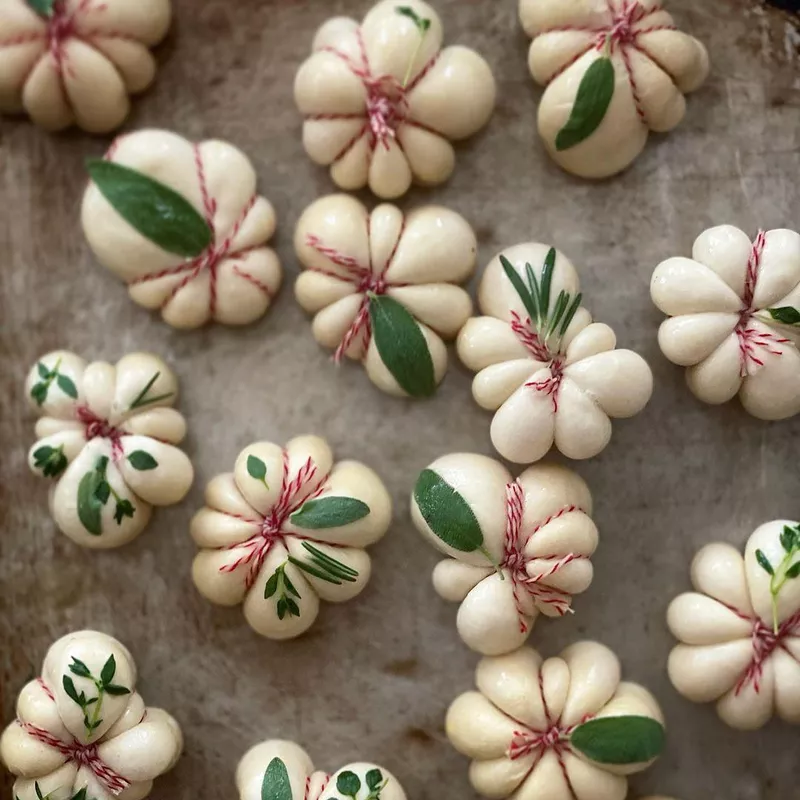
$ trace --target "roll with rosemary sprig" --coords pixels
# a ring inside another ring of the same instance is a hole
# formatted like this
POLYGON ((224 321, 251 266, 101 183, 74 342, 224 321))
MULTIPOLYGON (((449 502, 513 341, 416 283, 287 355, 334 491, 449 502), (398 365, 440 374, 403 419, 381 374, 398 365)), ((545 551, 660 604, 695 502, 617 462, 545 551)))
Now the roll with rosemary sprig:
POLYGON ((611 418, 631 418, 643 409, 652 394, 653 380, 650 368, 641 356, 629 350, 616 350, 616 337, 609 325, 593 323, 589 311, 583 307, 578 276, 571 262, 554 248, 538 243, 527 243, 505 249, 488 264, 480 281, 478 300, 483 316, 470 318, 457 338, 457 351, 463 363, 477 374, 473 382, 473 396, 480 406, 495 413, 491 425, 491 441, 501 456, 515 463, 531 463, 543 458, 553 445, 571 459, 585 459, 599 454, 611 440, 611 418))
POLYGON ((300 636, 314 623, 322 600, 336 604, 352 599, 365 588, 371 573, 371 560, 364 549, 385 535, 391 520, 391 499, 380 478, 367 466, 351 460, 334 463, 332 449, 317 436, 299 436, 283 447, 266 441, 250 445, 238 455, 233 472, 216 476, 206 485, 206 506, 195 515, 190 525, 193 539, 201 549, 194 561, 192 575, 199 592, 213 603, 225 606, 242 605, 246 620, 259 635, 278 640, 300 636))

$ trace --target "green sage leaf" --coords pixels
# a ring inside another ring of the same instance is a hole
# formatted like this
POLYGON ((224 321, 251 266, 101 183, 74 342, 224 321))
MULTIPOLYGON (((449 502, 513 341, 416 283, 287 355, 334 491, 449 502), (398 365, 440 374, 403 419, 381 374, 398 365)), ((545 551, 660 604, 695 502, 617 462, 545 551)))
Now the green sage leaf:
POLYGON ((129 454, 127 458, 133 468, 140 471, 149 471, 158 467, 158 463, 152 455, 142 450, 138 450, 129 454))
POLYGON ((130 694, 130 690, 124 686, 112 684, 108 684, 104 686, 104 690, 110 695, 115 696, 120 696, 130 694))
POLYGON ((42 16, 47 17, 51 16, 55 0, 27 0, 29 6, 35 11, 42 16))
POLYGON ((97 470, 93 470, 84 475, 79 484, 77 498, 77 506, 78 516, 85 529, 91 534, 97 536, 102 535, 102 527, 101 512, 105 502, 98 498, 97 494, 102 484, 108 485, 97 470))
POLYGON ((263 779, 261 791, 261 800, 293 800, 292 791, 287 769, 284 762, 279 758, 274 758, 268 766, 263 779))
POLYGON ((450 547, 463 552, 472 552, 483 547, 484 539, 482 531, 473 511, 461 495, 435 472, 426 468, 420 475, 415 485, 414 498, 422 516, 433 533, 450 547))
POLYGON ((773 308, 767 309, 768 312, 773 319, 783 324, 797 326, 795 325, 800 325, 800 310, 794 307, 788 306, 787 307, 773 308))
POLYGON ((369 311, 374 341, 382 361, 402 389, 412 397, 419 398, 432 396, 436 389, 436 385, 433 361, 425 338, 419 325, 414 318, 401 303, 385 295, 374 295, 370 297, 369 311))
POLYGON ((247 470, 249 475, 253 478, 260 481, 265 479, 267 472, 267 468, 265 462, 253 455, 249 455, 247 461, 247 470))
POLYGON ((112 653, 103 666, 101 673, 101 681, 105 684, 110 684, 116 674, 116 664, 114 655, 112 653))
POLYGON ((580 83, 570 117, 557 135, 555 141, 556 151, 562 151, 572 148, 586 139, 595 132, 604 119, 612 99, 615 87, 615 73, 613 63, 609 57, 600 57, 589 66, 580 83))
POLYGON ((775 574, 774 569, 767 557, 762 550, 758 549, 755 552, 755 556, 758 564, 770 575, 772 576, 775 574))
POLYGON ((652 718, 639 716, 620 716, 595 719, 578 726, 570 736, 570 745, 591 760, 599 763, 620 765, 641 763, 649 761, 660 755, 664 747, 665 733, 664 726, 652 718))
POLYGON ((268 580, 265 586, 264 595, 264 599, 269 599, 277 592, 280 570, 276 570, 268 580))
POLYGON ((111 493, 110 486, 106 480, 101 480, 97 487, 95 494, 96 499, 100 502, 101 505, 105 505, 109 498, 111 493))
POLYGON ((50 376, 50 372, 47 366, 41 362, 37 362, 37 369, 39 376, 43 379, 48 379, 50 376))
POLYGON ((78 395, 77 389, 73 381, 67 376, 60 373, 56 378, 56 382, 63 393, 74 399, 77 399, 78 395))
POLYGON ((353 771, 345 771, 340 774, 337 779, 337 789, 340 794, 352 797, 356 797, 361 788, 361 782, 358 776, 353 771))
POLYGON ((383 782, 383 776, 380 769, 372 769, 367 772, 365 778, 368 789, 373 792, 380 787, 383 782))
POLYGON ((62 685, 67 695, 77 704, 82 707, 84 705, 75 687, 74 682, 68 675, 64 675, 62 679, 62 685))
POLYGON ((309 500, 298 511, 291 515, 290 520, 296 526, 305 529, 312 530, 332 528, 350 524, 367 516, 370 512, 369 506, 358 499, 347 497, 326 497, 321 499, 309 500))
POLYGON ((100 159, 89 159, 87 163, 87 169, 92 180, 109 203, 135 230, 167 252, 189 258, 199 256, 212 243, 212 232, 204 218, 184 197, 165 185, 137 171, 113 162, 100 159))

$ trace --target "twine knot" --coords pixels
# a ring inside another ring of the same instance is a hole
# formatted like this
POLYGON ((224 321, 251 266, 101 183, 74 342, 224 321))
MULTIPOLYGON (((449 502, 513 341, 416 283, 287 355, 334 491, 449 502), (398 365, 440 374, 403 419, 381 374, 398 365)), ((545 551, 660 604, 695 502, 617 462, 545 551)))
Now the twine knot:
POLYGON ((647 16, 645 9, 637 2, 626 2, 622 10, 614 16, 612 24, 608 32, 608 36, 612 47, 616 44, 630 44, 635 41, 636 35, 633 29, 634 25, 647 16))
POLYGON ((408 105, 406 91, 394 76, 387 75, 374 78, 365 79, 365 87, 367 91, 367 102, 366 107, 370 128, 376 140, 388 148, 388 140, 395 137, 398 128, 407 115, 408 105))

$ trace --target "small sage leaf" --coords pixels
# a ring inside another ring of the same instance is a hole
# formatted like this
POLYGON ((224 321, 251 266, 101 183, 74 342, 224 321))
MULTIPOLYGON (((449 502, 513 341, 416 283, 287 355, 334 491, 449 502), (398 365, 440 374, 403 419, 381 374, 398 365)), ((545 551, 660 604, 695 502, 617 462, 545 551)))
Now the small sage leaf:
POLYGON ((557 135, 555 141, 556 151, 562 151, 572 148, 586 139, 597 130, 604 118, 612 99, 615 87, 615 75, 613 63, 609 57, 600 57, 589 66, 580 83, 570 117, 567 122, 557 135))
POLYGON ((135 230, 167 252, 186 257, 197 257, 212 243, 212 233, 208 224, 194 207, 184 197, 165 185, 137 171, 113 162, 100 159, 90 159, 87 163, 87 169, 92 180, 109 203, 135 230))
POLYGON ((370 512, 369 506, 358 499, 347 497, 326 497, 306 502, 297 512, 290 517, 290 521, 298 527, 310 530, 333 528, 346 525, 366 517, 370 512))
POLYGON ((98 490, 105 482, 101 476, 95 469, 84 475, 79 484, 77 496, 77 509, 79 519, 86 530, 91 534, 97 536, 102 534, 101 512, 104 504, 97 496, 98 490))
POLYGON ((142 450, 138 450, 129 454, 127 458, 131 465, 131 466, 140 471, 148 471, 158 467, 158 463, 152 455, 142 450))
POLYGON ((94 495, 101 505, 105 505, 109 498, 111 491, 110 486, 106 480, 102 480, 97 487, 94 495))
POLYGON ((420 475, 414 488, 414 498, 422 516, 433 533, 450 547, 463 552, 472 552, 483 547, 484 540, 483 533, 472 509, 457 491, 432 470, 426 468, 420 475))
POLYGON ((293 800, 293 796, 288 773, 285 763, 279 758, 274 758, 269 764, 265 772, 261 789, 261 800, 293 800))
POLYGON ((425 338, 419 325, 414 318, 401 303, 385 295, 370 297, 369 311, 374 341, 381 359, 400 387, 409 395, 416 398, 429 397, 436 391, 436 385, 433 361, 425 338))
POLYGON ((358 776, 353 771, 345 771, 340 774, 337 779, 337 791, 341 794, 355 798, 361 788, 361 782, 358 776))
POLYGON ((116 663, 114 655, 112 653, 103 666, 101 673, 101 681, 105 684, 110 684, 116 673, 116 663))
POLYGON ((56 379, 57 384, 63 393, 74 399, 77 399, 78 395, 77 389, 73 381, 66 375, 59 374, 56 379))
POLYGON ((797 326, 795 325, 800 325, 800 310, 794 307, 788 306, 787 307, 773 308, 768 309, 768 312, 773 319, 783 324, 797 326))
POLYGON ((383 775, 380 769, 372 769, 367 772, 365 778, 368 789, 373 792, 380 787, 383 782, 383 775))
POLYGON ((264 480, 267 473, 267 469, 266 465, 262 460, 255 456, 249 454, 247 461, 247 470, 249 475, 256 480, 264 480))
POLYGON ((755 551, 755 555, 757 562, 762 568, 767 573, 772 576, 774 575, 774 569, 767 557, 762 550, 758 549, 755 551))
POLYGON ((42 16, 47 17, 51 16, 55 0, 27 0, 29 6, 35 11, 42 16))
POLYGON ((664 726, 652 718, 640 716, 619 716, 594 719, 578 726, 571 735, 569 744, 588 758, 598 763, 619 765, 643 763, 652 760, 662 752, 665 740, 664 726))

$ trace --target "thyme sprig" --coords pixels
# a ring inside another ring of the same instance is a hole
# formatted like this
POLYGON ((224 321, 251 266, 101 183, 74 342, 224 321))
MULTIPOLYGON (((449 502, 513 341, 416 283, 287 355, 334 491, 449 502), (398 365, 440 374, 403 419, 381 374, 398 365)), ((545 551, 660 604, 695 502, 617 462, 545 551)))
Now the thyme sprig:
POLYGON ((33 452, 34 464, 35 467, 42 470, 42 474, 46 477, 56 478, 66 469, 68 462, 64 452, 64 444, 56 448, 45 445, 40 447, 33 452))
POLYGON ((414 66, 422 47, 425 38, 431 26, 431 20, 427 18, 421 18, 410 6, 397 6, 396 10, 398 14, 410 18, 414 23, 420 34, 419 40, 416 48, 410 60, 402 85, 403 90, 407 87, 413 73, 414 66))
POLYGON ((71 673, 77 676, 92 681, 97 691, 97 696, 89 698, 84 691, 78 692, 71 675, 63 675, 62 684, 66 694, 82 709, 84 716, 84 726, 89 739, 104 720, 101 717, 104 695, 119 696, 130 694, 130 689, 118 684, 114 684, 113 680, 116 673, 116 662, 113 653, 105 662, 99 677, 95 677, 84 662, 74 657, 68 668, 71 673))
POLYGON ((173 396, 173 392, 165 393, 151 398, 147 398, 147 394, 160 376, 160 372, 158 370, 148 382, 136 398, 132 402, 129 408, 131 410, 154 404, 173 396))
POLYGON ((759 565, 770 577, 770 589, 773 619, 773 631, 777 635, 779 631, 778 610, 778 597, 785 584, 790 580, 800 576, 800 560, 795 560, 795 556, 800 552, 800 525, 792 527, 785 525, 780 536, 780 542, 785 553, 784 557, 777 567, 772 564, 764 552, 758 548, 755 552, 756 561, 759 565))
POLYGON ((133 517, 135 513, 135 508, 130 500, 122 497, 113 489, 107 479, 107 469, 109 462, 108 456, 101 456, 96 463, 95 468, 84 475, 79 483, 77 495, 77 506, 78 516, 85 529, 91 534, 97 536, 102 535, 102 509, 112 495, 115 501, 114 521, 120 526, 125 517, 133 517))
POLYGON ((561 342, 577 312, 581 303, 583 294, 579 293, 573 297, 562 289, 551 309, 551 288, 556 259, 556 249, 550 248, 545 259, 539 280, 529 262, 525 264, 526 282, 522 279, 514 267, 504 256, 500 255, 500 261, 504 271, 521 300, 528 314, 532 327, 542 346, 552 355, 559 351, 561 342), (549 342, 555 336, 555 342, 549 342))
POLYGON ((276 612, 279 619, 283 620, 286 615, 300 617, 300 608, 292 596, 301 599, 300 594, 285 572, 288 561, 280 565, 269 579, 265 585, 264 598, 268 599, 277 594, 276 612))
POLYGON ((42 406, 46 399, 51 385, 54 381, 64 394, 73 399, 77 399, 78 395, 77 388, 72 380, 67 376, 59 372, 59 368, 61 364, 61 358, 59 358, 51 370, 42 362, 37 362, 37 370, 41 380, 34 385, 30 391, 31 396, 38 406, 42 406))

